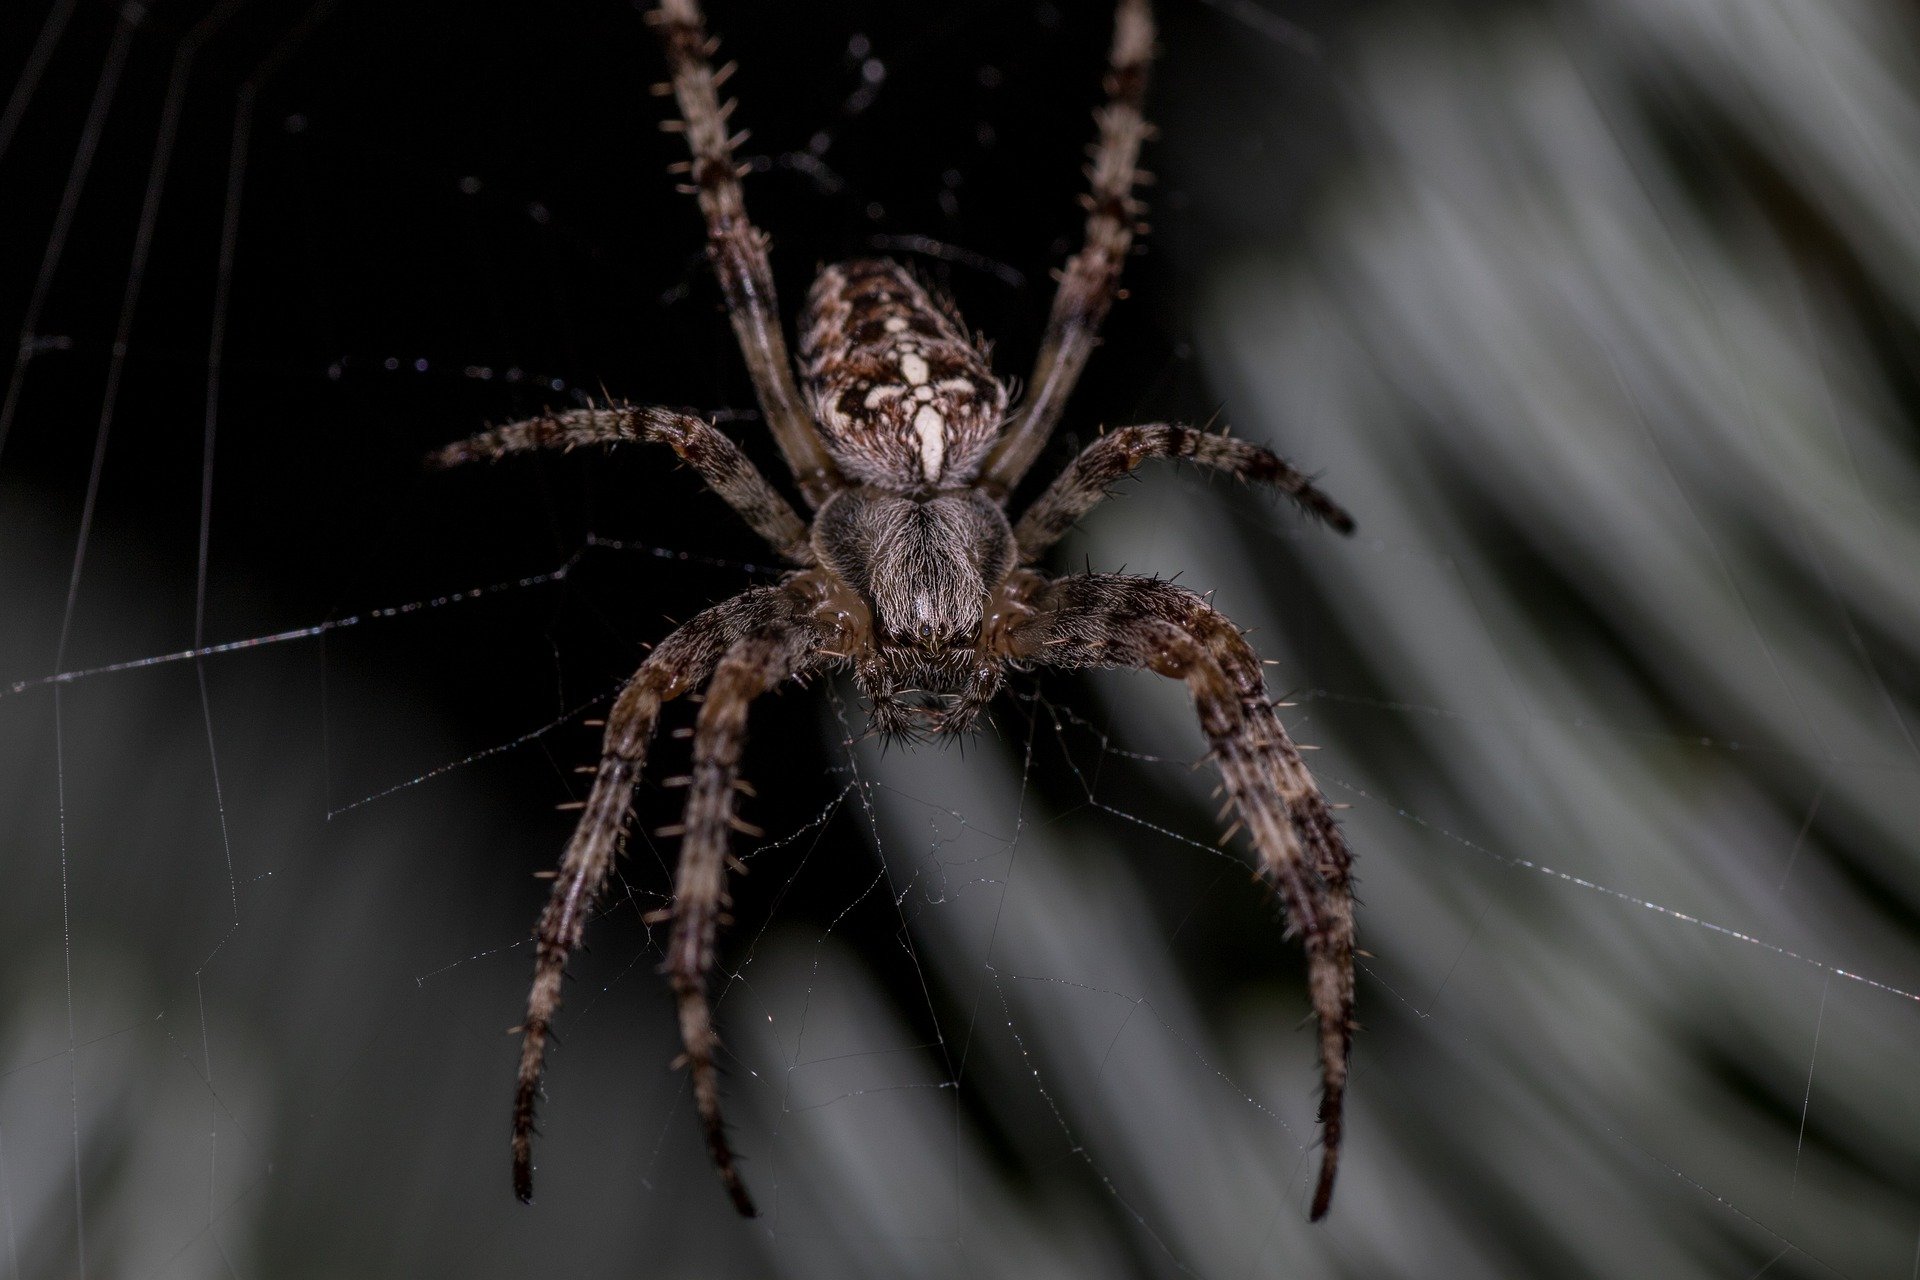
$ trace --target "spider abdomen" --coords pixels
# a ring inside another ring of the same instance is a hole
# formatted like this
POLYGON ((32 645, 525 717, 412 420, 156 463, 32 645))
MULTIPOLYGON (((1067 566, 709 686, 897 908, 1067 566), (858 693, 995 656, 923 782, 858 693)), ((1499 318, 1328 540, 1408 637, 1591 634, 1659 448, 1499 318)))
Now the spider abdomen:
POLYGON ((807 395, 828 447, 842 471, 857 482, 908 492, 956 487, 971 481, 1000 430, 1007 399, 1007 388, 993 378, 983 348, 969 339, 950 304, 932 297, 903 267, 889 260, 861 260, 825 267, 813 285, 801 320, 799 358, 807 395))

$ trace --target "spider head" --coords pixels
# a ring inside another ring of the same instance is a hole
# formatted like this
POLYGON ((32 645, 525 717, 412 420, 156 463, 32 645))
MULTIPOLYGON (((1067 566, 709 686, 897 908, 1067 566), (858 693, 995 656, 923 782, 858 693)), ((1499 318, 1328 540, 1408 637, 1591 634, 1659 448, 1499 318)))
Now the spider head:
POLYGON ((997 506, 972 491, 960 490, 920 498, 863 487, 840 491, 821 510, 812 529, 814 546, 821 565, 861 595, 872 610, 878 641, 882 648, 906 650, 930 656, 973 647, 979 635, 986 600, 1013 566, 1013 541, 1006 519, 997 506))

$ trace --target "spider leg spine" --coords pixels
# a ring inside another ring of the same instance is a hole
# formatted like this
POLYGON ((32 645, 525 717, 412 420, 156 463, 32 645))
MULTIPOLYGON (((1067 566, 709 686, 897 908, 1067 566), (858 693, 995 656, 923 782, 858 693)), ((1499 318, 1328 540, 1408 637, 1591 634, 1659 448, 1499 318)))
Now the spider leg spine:
POLYGON ((709 1156, 737 1210, 746 1218, 757 1214, 737 1169, 721 1111, 716 1051, 720 1047, 707 994, 707 975, 714 963, 718 930, 726 921, 730 898, 726 884, 729 831, 737 828, 733 807, 750 703, 814 661, 820 633, 803 615, 789 618, 783 627, 736 641, 716 666, 695 726, 692 784, 689 788, 673 905, 672 927, 662 968, 675 994, 684 1051, 709 1156))
POLYGON ((665 0, 646 16, 662 37, 681 119, 676 122, 689 141, 696 198, 707 225, 709 257, 725 297, 732 325, 769 427, 808 504, 817 509, 841 482, 796 388, 779 315, 766 235, 748 219, 733 150, 742 135, 728 136, 725 122, 731 108, 721 106, 715 89, 726 77, 713 71, 709 60, 719 43, 708 36, 697 0, 665 0))
POLYGON ((634 788, 641 774, 662 703, 708 677, 731 644, 795 614, 798 607, 789 586, 752 589, 703 612, 659 643, 618 697, 606 721, 602 755, 586 807, 565 849, 534 933, 536 963, 528 997, 513 1110, 512 1141, 513 1184, 517 1198, 530 1203, 533 1190, 532 1142, 548 1044, 557 1041, 551 1026, 561 1004, 567 960, 583 939, 587 922, 613 870, 631 814, 634 788))
POLYGON ((1099 329, 1117 295, 1122 268, 1133 246, 1133 228, 1145 206, 1132 194, 1142 145, 1153 134, 1144 117, 1144 99, 1155 42, 1155 28, 1149 0, 1119 0, 1105 85, 1109 101, 1095 114, 1098 134, 1093 150, 1083 248, 1070 259, 1060 275, 1042 344, 1028 382, 1030 400, 989 456, 980 486, 992 497, 1005 498, 1042 452, 1097 342, 1099 329))
POLYGON ((1298 934, 1308 957, 1308 994, 1315 1019, 1322 1078, 1322 1161, 1309 1216, 1322 1218, 1330 1203, 1343 1132, 1344 1099, 1352 1037, 1354 988, 1350 853, 1325 802, 1265 692, 1260 661, 1234 625, 1191 592, 1154 579, 1086 575, 1056 580, 1038 594, 1039 614, 1011 635, 1011 656, 1056 666, 1113 666, 1145 669, 1186 682, 1238 821, 1228 835, 1246 829, 1260 857, 1260 870, 1285 902, 1289 934, 1298 934))
POLYGON ((580 446, 640 442, 666 445, 780 555, 799 566, 814 561, 808 527, 732 439, 710 421, 658 407, 613 404, 546 413, 493 428, 429 454, 427 466, 441 470, 480 460, 493 460, 515 453, 557 448, 568 451, 580 446))
POLYGON ((1118 428, 1096 438, 1060 474, 1023 515, 1014 530, 1023 563, 1036 560, 1111 492, 1111 487, 1134 472, 1143 463, 1155 457, 1188 462, 1247 481, 1269 485, 1288 495, 1307 512, 1343 534, 1352 532, 1353 518, 1314 485, 1309 477, 1270 450, 1250 442, 1181 425, 1160 423, 1118 428))

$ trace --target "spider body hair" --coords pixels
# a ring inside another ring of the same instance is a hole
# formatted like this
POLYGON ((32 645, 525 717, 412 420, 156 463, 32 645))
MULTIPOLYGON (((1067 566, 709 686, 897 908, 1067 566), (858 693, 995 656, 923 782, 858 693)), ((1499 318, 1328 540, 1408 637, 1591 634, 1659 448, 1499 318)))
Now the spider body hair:
POLYGON ((1016 552, 1011 526, 999 506, 968 489, 909 495, 874 486, 861 486, 836 493, 815 517, 813 545, 819 568, 856 593, 866 610, 854 616, 868 631, 852 639, 871 656, 854 670, 879 731, 892 737, 913 737, 921 727, 952 733, 966 730, 973 717, 951 718, 936 709, 943 695, 954 695, 954 707, 981 707, 998 685, 998 661, 991 647, 982 645, 995 598, 1012 596, 1006 585, 1016 552), (906 689, 924 697, 903 697, 906 689))
POLYGON ((825 267, 815 281, 800 323, 803 386, 826 447, 844 474, 856 482, 903 494, 923 494, 970 484, 1001 433, 1008 397, 1007 387, 992 376, 984 348, 968 339, 951 304, 930 294, 907 270, 889 259, 868 259, 825 267))

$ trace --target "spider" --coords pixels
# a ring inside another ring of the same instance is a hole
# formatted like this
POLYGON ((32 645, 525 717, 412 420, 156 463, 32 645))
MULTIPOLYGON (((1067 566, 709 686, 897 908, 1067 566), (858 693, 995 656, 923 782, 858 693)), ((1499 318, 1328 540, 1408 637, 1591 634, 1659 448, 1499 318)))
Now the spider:
POLYGON ((728 119, 735 104, 716 97, 736 65, 716 69, 698 0, 665 0, 648 16, 663 40, 680 118, 662 126, 686 135, 692 158, 675 166, 705 217, 709 254, 761 409, 809 512, 807 520, 711 422, 663 409, 611 403, 515 421, 439 450, 430 461, 443 467, 530 450, 641 441, 669 446, 792 567, 776 585, 752 588, 697 615, 659 643, 613 702, 591 791, 535 930, 536 964, 525 1018, 512 1128, 513 1187, 522 1202, 532 1199, 532 1143, 546 1047, 561 1000, 564 969, 620 853, 636 787, 663 702, 701 689, 683 825, 660 833, 682 837, 671 907, 649 918, 671 923, 663 968, 675 995, 686 1066, 710 1158, 739 1212, 755 1214, 724 1129, 707 979, 728 905, 729 831, 752 831, 734 813, 749 706, 760 695, 828 668, 850 669, 884 734, 959 734, 970 728, 1013 666, 1143 668, 1187 683, 1231 807, 1245 830, 1307 953, 1321 1069, 1322 1158, 1310 1217, 1327 1213, 1340 1149, 1354 997, 1350 851, 1264 686, 1261 661, 1237 628, 1198 595, 1165 581, 1106 573, 1053 578, 1032 566, 1122 478, 1149 458, 1179 459, 1278 488, 1337 531, 1351 532, 1351 518, 1282 458, 1257 445, 1179 425, 1134 425, 1101 434, 1012 522, 1007 500, 1042 450, 1091 354, 1140 224, 1138 153, 1151 132, 1142 108, 1156 32, 1148 0, 1119 0, 1080 249, 1061 273, 1024 405, 1009 411, 1009 385, 992 376, 986 345, 968 334, 954 306, 892 260, 853 261, 820 271, 800 321, 796 385, 777 309, 766 236, 747 219, 728 119))

